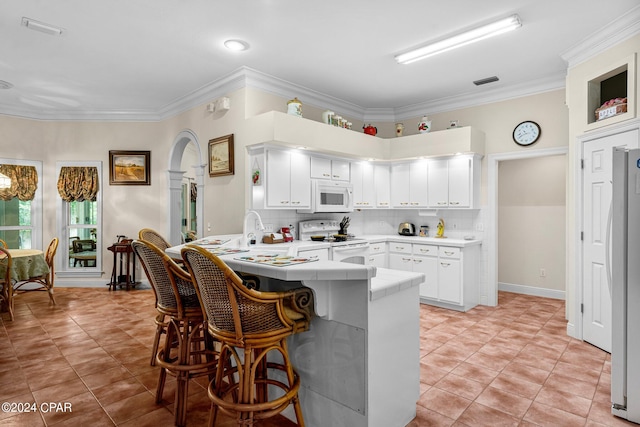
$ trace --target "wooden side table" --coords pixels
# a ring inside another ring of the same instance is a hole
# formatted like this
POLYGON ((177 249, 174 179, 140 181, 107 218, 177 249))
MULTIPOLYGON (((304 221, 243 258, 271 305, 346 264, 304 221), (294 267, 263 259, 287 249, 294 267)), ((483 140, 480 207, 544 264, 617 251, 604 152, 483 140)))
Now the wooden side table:
POLYGON ((106 249, 113 252, 113 266, 110 283, 106 284, 109 286, 109 290, 116 290, 116 286, 126 286, 127 291, 128 290, 138 284, 135 277, 136 263, 136 256, 131 245, 131 240, 122 240, 121 242, 115 243, 106 249), (118 263, 119 265, 119 275, 118 272, 118 263), (119 257, 119 264, 118 261, 118 255, 119 257))

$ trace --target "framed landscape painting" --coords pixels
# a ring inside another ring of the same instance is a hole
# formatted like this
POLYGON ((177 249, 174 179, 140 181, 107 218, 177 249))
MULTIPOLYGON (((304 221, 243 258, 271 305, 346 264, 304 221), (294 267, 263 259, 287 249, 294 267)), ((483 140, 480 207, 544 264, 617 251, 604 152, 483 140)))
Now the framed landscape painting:
POLYGON ((133 151, 111 150, 109 153, 109 169, 110 179, 109 181, 111 185, 150 185, 150 151, 133 151))
POLYGON ((210 177, 229 175, 234 175, 234 143, 233 134, 225 136, 213 139, 209 141, 209 148, 208 152, 209 156, 209 171, 210 177))

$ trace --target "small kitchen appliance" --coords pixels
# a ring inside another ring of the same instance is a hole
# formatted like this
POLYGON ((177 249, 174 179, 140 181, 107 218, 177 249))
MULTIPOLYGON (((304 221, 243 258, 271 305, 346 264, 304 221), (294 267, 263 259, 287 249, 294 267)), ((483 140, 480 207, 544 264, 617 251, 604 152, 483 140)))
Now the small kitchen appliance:
POLYGON ((294 239, 293 235, 289 227, 282 227, 280 231, 280 232, 283 236, 284 242, 292 242, 294 239))
POLYGON ((414 236, 416 232, 416 229, 414 224, 408 222, 404 222, 399 225, 398 229, 398 233, 399 235, 410 236, 414 236))
POLYGON ((328 213, 351 212, 354 210, 353 205, 353 185, 349 182, 328 180, 324 179, 313 179, 311 182, 311 209, 299 209, 298 212, 303 213, 312 213, 323 212, 328 213))

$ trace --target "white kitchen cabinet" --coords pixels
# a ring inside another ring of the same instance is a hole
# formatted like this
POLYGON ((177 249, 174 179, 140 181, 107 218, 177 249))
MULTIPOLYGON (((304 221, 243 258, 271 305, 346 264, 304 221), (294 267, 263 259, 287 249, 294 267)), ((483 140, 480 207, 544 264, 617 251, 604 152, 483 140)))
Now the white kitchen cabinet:
POLYGON ((463 248, 430 244, 395 242, 388 243, 389 253, 389 268, 407 271, 420 272, 425 275, 425 280, 420 286, 420 292, 421 302, 455 310, 466 311, 477 305, 479 292, 477 278, 479 246, 474 245, 463 248))
POLYGON ((306 154, 294 151, 272 149, 266 151, 266 208, 293 208, 297 209, 310 207, 311 202, 310 157, 306 154))
POLYGON ((311 157, 311 170, 310 177, 316 179, 330 179, 340 181, 350 181, 350 162, 345 160, 337 159, 333 159, 322 157, 311 157))
POLYGON ((302 258, 308 258, 317 257, 319 261, 329 261, 329 248, 319 248, 317 249, 299 249, 296 255, 302 258))
POLYGON ((374 174, 373 183, 375 194, 375 204, 376 208, 391 208, 390 172, 390 166, 385 164, 376 164, 374 167, 374 174))
POLYGON ((480 160, 479 156, 471 156, 464 155, 441 159, 435 159, 429 160, 428 171, 428 207, 433 208, 475 208, 479 202, 480 174, 480 160))
POLYGON ((462 291, 463 285, 461 280, 462 278, 461 261, 460 260, 461 252, 459 248, 445 247, 438 247, 438 262, 437 266, 438 272, 438 292, 437 297, 439 300, 456 304, 462 304, 462 291))
POLYGON ((368 264, 381 268, 387 268, 387 244, 384 242, 377 242, 375 243, 370 243, 369 249, 370 253, 369 257, 368 264))
POLYGON ((419 161, 392 164, 391 169, 391 202, 393 207, 404 208, 422 208, 428 206, 427 192, 428 174, 427 160, 417 160, 419 161))
POLYGON ((351 165, 351 182, 353 186, 354 208, 374 208, 376 205, 376 195, 373 183, 374 179, 374 168, 372 164, 368 162, 353 162, 351 165))

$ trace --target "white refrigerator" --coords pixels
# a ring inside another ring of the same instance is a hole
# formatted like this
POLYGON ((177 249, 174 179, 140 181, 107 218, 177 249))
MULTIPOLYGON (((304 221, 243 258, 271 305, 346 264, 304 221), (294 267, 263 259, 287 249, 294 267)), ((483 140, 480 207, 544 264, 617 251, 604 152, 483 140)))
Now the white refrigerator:
POLYGON ((636 423, 640 423, 640 149, 613 148, 613 187, 611 213, 611 261, 609 270, 611 274, 612 320, 611 383, 612 414, 636 423))

